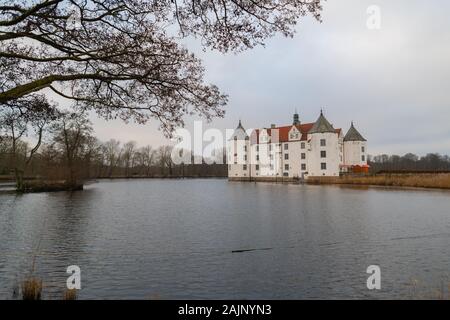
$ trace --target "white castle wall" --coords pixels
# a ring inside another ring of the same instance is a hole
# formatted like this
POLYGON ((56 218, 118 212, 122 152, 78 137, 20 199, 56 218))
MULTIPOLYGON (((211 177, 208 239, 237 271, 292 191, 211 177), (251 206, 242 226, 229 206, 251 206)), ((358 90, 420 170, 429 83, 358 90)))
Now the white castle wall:
POLYGON ((345 165, 367 165, 367 143, 364 141, 345 141, 344 144, 344 161, 345 165), (364 155, 364 159, 363 161, 363 157, 364 155), (364 152, 363 150, 364 147, 364 152))
POLYGON ((309 165, 308 174, 309 177, 316 176, 339 176, 340 169, 339 168, 340 163, 339 152, 339 139, 337 133, 313 133, 315 134, 310 134, 308 140, 310 140, 309 150, 308 167, 309 165), (321 158, 321 151, 326 151, 326 158, 321 158), (321 140, 325 138, 326 146, 321 146, 321 140), (324 171, 321 167, 321 163, 326 163, 326 168, 324 171))
POLYGON ((250 144, 249 140, 235 139, 229 142, 228 151, 228 167, 229 171, 228 176, 231 177, 250 177, 251 170, 249 165, 251 152, 250 151, 250 144))

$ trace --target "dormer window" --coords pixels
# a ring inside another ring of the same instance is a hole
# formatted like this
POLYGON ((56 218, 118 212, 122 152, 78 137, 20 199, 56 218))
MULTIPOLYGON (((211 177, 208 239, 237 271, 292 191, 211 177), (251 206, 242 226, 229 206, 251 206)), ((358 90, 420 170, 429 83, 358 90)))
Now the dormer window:
POLYGON ((295 131, 296 132, 290 133, 290 140, 294 140, 299 139, 299 133, 295 131))

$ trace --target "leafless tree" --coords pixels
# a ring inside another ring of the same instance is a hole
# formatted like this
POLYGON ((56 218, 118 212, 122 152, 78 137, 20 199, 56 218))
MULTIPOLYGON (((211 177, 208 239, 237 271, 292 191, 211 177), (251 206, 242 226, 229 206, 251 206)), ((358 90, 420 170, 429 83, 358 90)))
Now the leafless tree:
POLYGON ((155 152, 152 148, 151 146, 146 146, 141 149, 141 154, 143 155, 144 161, 144 165, 146 169, 146 175, 147 177, 150 176, 150 170, 151 168, 154 164, 155 156, 155 152))
POLYGON ((104 151, 109 169, 108 173, 108 177, 111 177, 113 173, 114 169, 118 164, 120 160, 121 156, 120 149, 120 142, 116 140, 112 139, 105 143, 104 144, 104 151))
POLYGON ((92 176, 98 176, 101 171, 103 163, 102 152, 102 145, 100 141, 95 137, 91 135, 86 135, 84 145, 85 143, 84 151, 82 155, 83 169, 83 178, 89 179, 92 176), (94 174, 90 171, 98 172, 94 174))
POLYGON ((66 162, 68 173, 66 181, 68 185, 74 187, 78 185, 77 165, 78 161, 82 158, 86 151, 91 136, 92 130, 91 122, 87 118, 86 114, 82 113, 70 113, 62 115, 61 120, 53 124, 54 138, 55 144, 59 147, 60 153, 64 155, 66 162))
POLYGON ((162 146, 158 148, 158 159, 163 176, 164 175, 172 176, 173 172, 173 164, 171 155, 173 147, 171 146, 162 146))
POLYGON ((136 161, 136 162, 139 167, 141 175, 149 177, 151 168, 154 163, 155 153, 151 146, 146 146, 141 148, 135 153, 136 161))
POLYGON ((51 123, 57 119, 58 115, 55 105, 50 104, 43 95, 34 95, 26 101, 19 100, 6 104, 4 108, 0 108, 0 128, 1 136, 7 137, 10 144, 10 150, 11 162, 14 168, 17 190, 23 190, 23 176, 26 169, 31 162, 34 156, 39 149, 41 145, 44 131, 51 123), (30 133, 36 138, 36 142, 32 148, 28 151, 27 143, 25 145, 22 139, 30 133), (19 146, 22 146, 23 152, 19 153, 19 146))
POLYGON ((131 167, 132 169, 134 160, 135 160, 136 142, 132 141, 129 141, 123 145, 122 152, 122 157, 123 165, 125 168, 125 174, 128 178, 130 175, 130 169, 131 167))
POLYGON ((223 108, 227 102, 227 97, 214 85, 204 83, 204 70, 199 59, 177 43, 180 38, 193 37, 200 39, 203 47, 223 52, 232 51, 236 52, 264 44, 264 40, 278 33, 288 36, 293 36, 296 24, 301 17, 310 14, 320 21, 321 0, 270 0, 252 1, 230 0, 84 0, 0 0, 0 105, 19 99, 27 99, 29 95, 46 88, 86 109, 92 109, 107 119, 118 117, 127 121, 131 119, 143 123, 152 118, 158 119, 165 133, 170 134, 175 126, 183 125, 183 115, 195 113, 209 119, 216 116, 223 116, 223 108))

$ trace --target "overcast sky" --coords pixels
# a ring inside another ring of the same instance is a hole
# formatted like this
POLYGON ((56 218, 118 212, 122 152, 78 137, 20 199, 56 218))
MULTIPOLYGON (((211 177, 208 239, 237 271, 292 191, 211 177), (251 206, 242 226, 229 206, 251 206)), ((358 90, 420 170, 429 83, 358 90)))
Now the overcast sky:
MULTIPOLYGON (((243 125, 248 128, 266 127, 273 123, 279 125, 291 124, 294 110, 298 110, 302 122, 314 122, 323 108, 328 119, 335 127, 347 130, 352 119, 369 144, 369 153, 374 154, 386 153, 393 154, 438 152, 450 155, 450 1, 444 0, 423 1, 415 0, 329 0, 324 3, 323 24, 308 17, 300 22, 297 35, 291 40, 281 36, 268 40, 265 47, 257 48, 238 55, 202 51, 195 41, 189 41, 186 45, 202 59, 207 70, 206 80, 219 86, 220 90, 230 95, 225 118, 214 120, 211 126, 221 129, 236 127, 238 120, 242 119, 243 125), (366 11, 370 5, 378 5, 381 10, 381 28, 377 30, 368 30, 366 23, 369 16, 366 11)), ((135 140, 139 145, 150 144, 156 146, 166 143, 155 122, 142 126, 114 121, 107 122, 93 118, 96 134, 102 141, 114 138, 122 141, 135 140)), ((187 119, 187 128, 191 128, 193 119, 187 119)))

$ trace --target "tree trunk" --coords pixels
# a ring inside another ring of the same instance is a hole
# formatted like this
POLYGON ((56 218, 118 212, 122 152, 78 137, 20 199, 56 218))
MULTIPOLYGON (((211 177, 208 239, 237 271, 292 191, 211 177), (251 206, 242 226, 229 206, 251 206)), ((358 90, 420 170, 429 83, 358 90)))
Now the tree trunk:
POLYGON ((20 192, 24 191, 23 175, 23 171, 16 167, 14 170, 15 174, 16 186, 16 190, 20 192))

